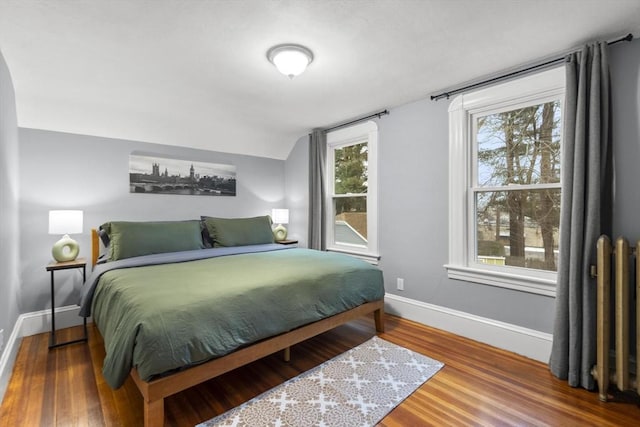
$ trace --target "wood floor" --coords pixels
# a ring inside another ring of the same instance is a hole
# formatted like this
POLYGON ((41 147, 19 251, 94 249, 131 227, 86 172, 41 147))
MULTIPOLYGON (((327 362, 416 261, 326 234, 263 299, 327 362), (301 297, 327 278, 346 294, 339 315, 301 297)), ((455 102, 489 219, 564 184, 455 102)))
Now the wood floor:
MULTIPOLYGON (((640 425, 640 407, 637 400, 601 403, 596 393, 569 387, 562 381, 555 379, 544 364, 467 339, 392 316, 387 316, 385 332, 382 338, 444 362, 444 368, 380 422, 381 426, 512 426, 636 426, 640 425)), ((76 344, 49 351, 47 333, 23 339, 10 383, 0 410, 0 426, 142 426, 142 399, 131 379, 121 388, 114 391, 102 380, 101 369, 104 353, 101 336, 91 325, 89 344, 76 344)), ((340 327, 292 348, 290 363, 284 363, 280 355, 273 355, 165 399, 166 426, 192 426, 223 412, 365 341, 374 335, 373 319, 362 319, 340 327)), ((68 339, 81 333, 81 327, 61 331, 59 339, 68 339)))

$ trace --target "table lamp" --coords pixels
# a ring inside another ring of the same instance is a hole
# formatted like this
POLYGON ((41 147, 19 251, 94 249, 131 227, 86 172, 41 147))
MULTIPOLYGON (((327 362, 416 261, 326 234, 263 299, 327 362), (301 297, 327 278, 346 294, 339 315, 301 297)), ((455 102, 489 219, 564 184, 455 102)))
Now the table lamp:
POLYGON ((276 241, 281 241, 286 239, 287 235, 287 229, 282 224, 288 224, 289 220, 289 209, 272 209, 272 219, 274 224, 279 224, 273 229, 273 233, 276 241))
POLYGON ((83 211, 79 210, 53 210, 49 212, 49 234, 64 235, 61 239, 55 243, 52 249, 52 254, 54 259, 59 262, 66 262, 75 260, 79 253, 79 246, 77 242, 69 237, 69 234, 78 234, 82 233, 83 225, 83 211))

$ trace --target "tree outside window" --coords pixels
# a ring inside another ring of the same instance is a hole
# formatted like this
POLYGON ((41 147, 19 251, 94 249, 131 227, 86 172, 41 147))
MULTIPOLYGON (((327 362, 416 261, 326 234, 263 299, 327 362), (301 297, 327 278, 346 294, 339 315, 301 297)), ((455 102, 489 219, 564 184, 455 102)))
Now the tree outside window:
POLYGON ((334 150, 335 161, 334 198, 334 206, 335 220, 338 225, 335 230, 340 231, 340 226, 345 225, 350 229, 352 237, 343 232, 336 235, 337 242, 342 238, 351 240, 342 243, 356 243, 357 238, 362 238, 366 244, 367 234, 367 213, 368 169, 367 165, 368 159, 368 149, 367 142, 342 147, 334 150))
POLYGON ((558 236, 561 188, 560 183, 561 112, 559 100, 485 115, 474 116, 474 132, 476 152, 475 183, 472 189, 475 207, 476 247, 476 261, 485 264, 503 265, 553 271, 557 271, 558 236))

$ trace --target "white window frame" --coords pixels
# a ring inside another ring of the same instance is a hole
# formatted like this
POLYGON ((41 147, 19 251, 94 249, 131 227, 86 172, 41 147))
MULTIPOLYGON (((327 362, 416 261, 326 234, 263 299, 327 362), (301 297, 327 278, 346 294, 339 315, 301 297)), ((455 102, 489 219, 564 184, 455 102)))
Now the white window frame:
POLYGON ((378 248, 378 144, 378 125, 371 120, 363 123, 332 131, 327 133, 326 177, 326 205, 327 211, 325 221, 325 234, 327 250, 350 254, 376 264, 379 259, 378 248), (357 144, 367 142, 368 149, 367 160, 367 247, 349 245, 335 242, 333 202, 335 186, 335 149, 357 144))
POLYGON ((473 175, 475 168, 474 161, 476 154, 472 119, 474 114, 484 113, 509 107, 517 108, 521 105, 554 100, 559 100, 563 105, 565 88, 565 75, 563 66, 458 96, 452 100, 449 109, 449 263, 445 265, 450 278, 555 297, 556 293, 557 273, 548 271, 504 266, 483 265, 475 261, 475 217, 472 187, 474 183, 473 175))

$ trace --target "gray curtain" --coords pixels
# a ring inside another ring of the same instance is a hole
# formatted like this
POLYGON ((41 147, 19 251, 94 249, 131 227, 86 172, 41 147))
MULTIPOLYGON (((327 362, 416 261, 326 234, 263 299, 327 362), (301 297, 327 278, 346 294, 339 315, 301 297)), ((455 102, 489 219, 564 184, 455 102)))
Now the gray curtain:
POLYGON ((324 234, 325 214, 325 174, 326 152, 326 133, 322 130, 316 129, 310 134, 309 155, 309 229, 308 244, 310 249, 325 250, 326 246, 324 234))
POLYGON ((589 275, 590 265, 595 263, 596 242, 600 234, 611 234, 613 165, 612 161, 610 89, 606 41, 587 45, 581 51, 566 56, 566 96, 564 110, 562 177, 563 182, 560 229, 560 252, 553 342, 549 368, 557 378, 566 379, 571 386, 591 389, 595 386, 590 371, 595 362, 596 354, 596 281, 589 275))

